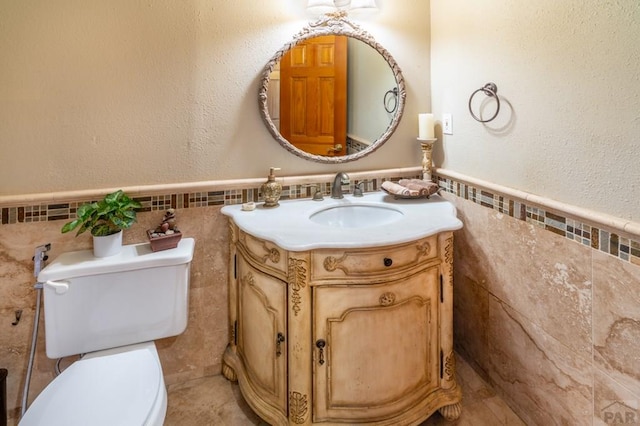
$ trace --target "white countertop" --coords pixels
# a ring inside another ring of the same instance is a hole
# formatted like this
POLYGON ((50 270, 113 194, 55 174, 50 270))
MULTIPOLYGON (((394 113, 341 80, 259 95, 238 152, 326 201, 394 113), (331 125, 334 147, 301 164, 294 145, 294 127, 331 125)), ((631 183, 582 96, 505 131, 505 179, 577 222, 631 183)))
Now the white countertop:
POLYGON ((437 195, 433 195, 428 199, 397 199, 383 192, 370 192, 359 198, 348 194, 342 199, 331 199, 327 195, 323 201, 312 201, 311 199, 289 200, 280 201, 280 207, 264 208, 262 203, 257 203, 254 211, 243 211, 241 204, 222 207, 222 213, 232 218, 239 228, 255 237, 273 242, 283 249, 291 251, 304 251, 321 248, 358 248, 382 246, 409 242, 445 231, 461 229, 463 224, 456 216, 456 209, 452 204, 437 195), (308 218, 323 209, 350 205, 365 205, 385 207, 402 212, 400 219, 381 225, 366 226, 354 228, 345 228, 314 223, 308 218))

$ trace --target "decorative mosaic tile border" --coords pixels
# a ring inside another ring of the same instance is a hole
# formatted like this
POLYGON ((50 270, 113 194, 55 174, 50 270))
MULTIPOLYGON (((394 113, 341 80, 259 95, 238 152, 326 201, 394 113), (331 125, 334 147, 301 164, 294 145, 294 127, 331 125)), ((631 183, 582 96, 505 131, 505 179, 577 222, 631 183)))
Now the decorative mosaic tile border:
POLYGON ((627 262, 640 265, 640 240, 635 240, 621 236, 614 232, 604 229, 598 225, 585 223, 544 210, 537 206, 525 203, 466 184, 447 177, 436 176, 437 182, 442 190, 485 207, 492 209, 516 219, 524 221, 533 225, 592 248, 611 255, 627 262))
MULTIPOLYGON (((434 178, 442 190, 514 218, 536 226, 636 265, 640 265, 640 240, 627 238, 600 225, 583 222, 547 211, 532 203, 526 203, 498 193, 494 193, 453 179, 435 174, 434 178)), ((251 201, 262 202, 259 186, 251 188, 164 194, 160 195, 132 197, 142 204, 141 212, 161 211, 171 208, 183 209, 238 204, 251 201)), ((27 223, 62 220, 69 220, 74 217, 79 205, 97 200, 83 200, 81 201, 48 203, 0 208, 0 226, 21 223, 27 223)), ((312 197, 318 187, 326 194, 330 193, 331 182, 324 181, 301 184, 283 185, 281 200, 308 198, 312 197)), ((352 194, 355 185, 363 180, 365 192, 377 191, 385 180, 397 181, 402 178, 421 177, 417 167, 415 174, 405 174, 383 178, 352 179, 349 190, 352 194)))
MULTIPOLYGON (((182 209, 239 204, 251 201, 258 202, 263 201, 259 186, 254 188, 167 194, 150 196, 133 196, 142 206, 138 212, 163 211, 169 208, 182 209)), ((69 220, 75 217, 78 207, 83 204, 98 201, 97 199, 88 199, 83 201, 47 203, 21 206, 0 208, 0 225, 4 225, 62 220, 69 220)), ((305 198, 311 198, 318 188, 325 194, 330 193, 331 182, 318 182, 309 184, 291 185, 283 185, 281 200, 305 198)), ((348 191, 352 193, 356 183, 363 182, 365 192, 377 191, 384 180, 398 180, 405 176, 386 179, 378 179, 352 180, 348 191)))

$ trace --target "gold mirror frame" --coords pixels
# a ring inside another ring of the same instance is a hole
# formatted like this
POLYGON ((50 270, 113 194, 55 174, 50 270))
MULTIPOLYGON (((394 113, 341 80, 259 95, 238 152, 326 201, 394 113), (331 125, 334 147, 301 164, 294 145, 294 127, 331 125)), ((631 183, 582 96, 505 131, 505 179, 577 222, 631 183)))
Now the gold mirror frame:
POLYGON ((370 154, 384 144, 395 131, 403 115, 406 95, 405 82, 401 71, 391 54, 366 31, 348 19, 345 12, 336 12, 327 14, 304 28, 294 37, 292 41, 284 45, 271 59, 267 64, 263 72, 259 89, 259 108, 261 116, 270 133, 285 149, 302 158, 316 162, 331 164, 343 163, 357 160, 370 154), (368 147, 356 153, 340 156, 325 156, 308 153, 294 146, 281 135, 269 114, 267 94, 271 73, 284 55, 293 47, 303 41, 311 38, 328 35, 341 35, 348 36, 361 41, 374 48, 386 61, 390 67, 396 81, 398 90, 398 97, 397 110, 385 132, 374 142, 368 147))

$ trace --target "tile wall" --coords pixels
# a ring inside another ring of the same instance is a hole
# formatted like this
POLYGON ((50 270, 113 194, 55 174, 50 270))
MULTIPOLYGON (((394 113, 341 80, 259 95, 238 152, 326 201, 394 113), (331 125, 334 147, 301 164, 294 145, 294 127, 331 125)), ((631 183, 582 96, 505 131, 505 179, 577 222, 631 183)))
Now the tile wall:
MULTIPOLYGON (((455 288, 455 329, 457 350, 485 377, 528 424, 603 424, 617 415, 636 415, 640 401, 640 235, 626 234, 603 223, 576 220, 573 216, 496 191, 437 174, 444 197, 455 204, 465 227, 456 233, 455 288)), ((226 218, 219 212, 222 205, 260 200, 259 181, 217 182, 207 185, 145 192, 144 188, 127 191, 144 204, 137 224, 125 233, 125 243, 145 242, 145 230, 156 226, 166 208, 176 208, 182 233, 196 238, 196 251, 192 267, 189 326, 184 334, 157 342, 168 385, 219 373, 221 358, 227 339, 227 277, 228 231, 226 218)), ((62 198, 55 194, 48 200, 0 203, 0 368, 8 368, 8 407, 13 420, 17 419, 27 362, 35 302, 32 255, 36 245, 52 243, 52 255, 92 247, 89 235, 60 234, 60 227, 73 216, 78 206, 99 196, 62 198), (15 326, 15 310, 23 310, 20 322, 15 326)), ((328 194, 332 176, 284 178, 283 199, 309 198, 318 184, 328 194)), ((419 176, 419 168, 352 173, 352 184, 366 179, 366 191, 376 191, 384 180, 419 176)), ((53 362, 45 357, 42 327, 31 389, 31 400, 53 377, 53 362)))
POLYGON ((575 425, 640 424, 640 237, 605 228, 606 224, 572 219, 558 211, 551 213, 541 207, 453 179, 439 176, 440 186, 447 191, 443 196, 455 204, 465 227, 456 233, 455 251, 454 336, 457 351, 471 363, 528 425, 575 425))

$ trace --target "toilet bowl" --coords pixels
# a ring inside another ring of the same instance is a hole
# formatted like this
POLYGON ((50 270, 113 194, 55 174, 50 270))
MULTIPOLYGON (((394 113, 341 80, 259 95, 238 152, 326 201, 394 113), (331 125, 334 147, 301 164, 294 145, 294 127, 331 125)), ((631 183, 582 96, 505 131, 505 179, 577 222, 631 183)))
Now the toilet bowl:
POLYGON ((51 382, 40 394, 31 405, 20 422, 20 426, 46 425, 53 426, 127 426, 131 425, 162 426, 168 401, 161 367, 154 342, 133 345, 90 353, 72 364, 51 382))
POLYGON ((85 354, 60 374, 42 391, 28 408, 18 426, 159 426, 163 424, 167 406, 167 396, 163 373, 154 340, 181 334, 187 326, 190 267, 195 243, 192 238, 183 238, 176 248, 153 253, 148 243, 125 246, 120 254, 106 258, 95 258, 91 250, 66 253, 61 255, 39 273, 37 280, 43 284, 45 315, 45 339, 47 356, 52 359, 85 354))

